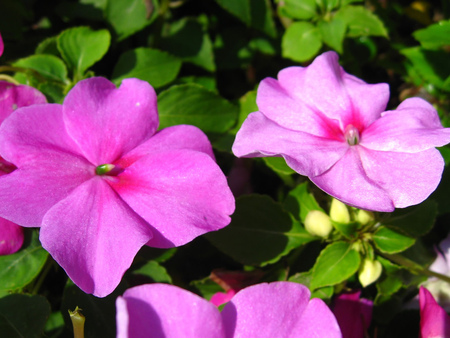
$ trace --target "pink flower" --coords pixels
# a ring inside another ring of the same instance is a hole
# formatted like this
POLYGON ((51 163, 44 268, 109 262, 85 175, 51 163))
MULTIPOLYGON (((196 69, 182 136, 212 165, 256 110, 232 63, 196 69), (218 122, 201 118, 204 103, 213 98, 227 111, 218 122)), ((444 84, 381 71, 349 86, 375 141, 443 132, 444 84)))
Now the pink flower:
POLYGON ((91 78, 79 82, 67 95, 63 104, 36 105, 20 109, 8 118, 0 128, 0 155, 17 166, 17 170, 0 178, 0 215, 23 226, 40 228, 40 239, 43 246, 66 271, 68 275, 83 291, 102 297, 112 293, 142 245, 165 248, 183 245, 199 235, 222 228, 230 222, 229 216, 234 210, 234 200, 223 173, 215 162, 211 146, 205 134, 196 127, 185 125, 176 126, 157 131, 158 121, 156 95, 149 83, 135 79, 125 79, 119 89, 105 78, 91 78))
MULTIPOLYGON (((0 124, 16 109, 34 104, 47 103, 45 96, 37 90, 31 87, 24 85, 15 85, 5 81, 0 81, 0 124)), ((0 217, 0 255, 6 255, 11 254, 17 251, 21 248, 24 239, 23 228, 16 224, 0 217)), ((16 169, 16 167, 2 158, 0 156, 0 177, 16 169)), ((0 34, 0 56, 3 54, 4 46, 2 38, 0 34)))
POLYGON ((450 317, 437 303, 429 291, 425 287, 420 287, 419 293, 420 309, 420 314, 421 318, 420 323, 420 338, 429 338, 450 337, 450 317))
POLYGON ((341 337, 339 327, 333 314, 324 302, 319 299, 310 299, 310 292, 306 287, 300 284, 288 282, 276 282, 253 285, 238 292, 221 312, 211 303, 200 297, 187 291, 172 285, 162 284, 153 284, 143 285, 129 289, 120 297, 116 300, 117 338, 131 337, 135 338, 144 337, 212 337, 216 338, 229 337, 268 337, 272 338, 297 337, 325 337, 330 338, 341 337))
POLYGON ((257 96, 258 111, 249 115, 237 134, 233 149, 235 155, 241 157, 283 156, 290 167, 302 175, 308 176, 319 188, 347 204, 360 208, 378 211, 391 211, 396 207, 405 207, 419 203, 426 199, 439 183, 444 165, 442 157, 436 147, 450 143, 450 129, 442 127, 436 111, 430 104, 419 98, 406 99, 395 111, 384 111, 389 98, 388 84, 368 84, 344 71, 338 64, 338 55, 333 52, 327 52, 317 57, 309 67, 289 67, 278 73, 278 79, 266 78, 259 85, 257 96))
POLYGON ((333 312, 339 324, 343 338, 362 338, 366 337, 372 318, 372 314, 373 302, 366 299, 360 298, 361 291, 356 291, 356 292, 340 294, 334 301, 333 312))

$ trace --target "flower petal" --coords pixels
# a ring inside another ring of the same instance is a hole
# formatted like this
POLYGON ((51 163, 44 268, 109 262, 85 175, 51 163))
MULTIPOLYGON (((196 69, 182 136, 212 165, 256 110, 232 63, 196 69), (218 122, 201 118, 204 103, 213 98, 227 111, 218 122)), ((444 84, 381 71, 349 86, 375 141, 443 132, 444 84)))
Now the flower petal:
POLYGON ((28 106, 34 104, 42 104, 47 102, 45 96, 40 92, 36 89, 32 87, 24 85, 15 85, 5 81, 0 81, 0 124, 7 117, 15 110, 20 107, 28 106))
POLYGON ((420 309, 421 320, 420 321, 420 326, 421 330, 420 335, 421 338, 441 337, 450 337, 450 317, 437 303, 429 291, 425 288, 421 286, 419 291, 420 309))
POLYGON ((381 84, 371 85, 345 72, 338 62, 338 55, 334 52, 327 52, 320 55, 306 68, 292 67, 282 70, 278 75, 280 83, 292 97, 315 110, 322 113, 330 119, 340 121, 342 131, 349 123, 358 128, 364 127, 377 119, 384 110, 389 99, 389 88, 387 84, 381 84))
POLYGON ((68 133, 79 146, 85 157, 95 165, 99 165, 113 162, 152 136, 157 129, 158 123, 156 96, 154 89, 146 82, 136 79, 125 79, 117 90, 115 85, 106 79, 97 77, 80 81, 69 93, 66 97, 63 104, 64 120, 66 124, 68 133))
POLYGON ((269 337, 273 338, 296 337, 341 337, 339 327, 335 318, 330 309, 319 299, 309 301, 310 293, 307 287, 300 284, 288 282, 274 282, 258 284, 239 291, 225 306, 222 312, 222 316, 227 337, 269 337))
POLYGON ((234 210, 234 198, 227 184, 225 177, 220 169, 210 156, 204 153, 190 150, 169 150, 152 153, 140 159, 109 183, 132 209, 143 218, 154 228, 153 233, 155 237, 147 244, 154 247, 170 247, 182 245, 207 232, 220 229, 230 223, 230 216, 234 210))
MULTIPOLYGON (((336 164, 323 174, 318 176, 310 177, 311 181, 327 193, 336 198, 349 205, 368 210, 389 212, 394 210, 394 205, 389 194, 378 184, 371 179, 365 171, 360 159, 359 154, 355 147, 351 147, 343 157, 336 164)), ((384 168, 385 174, 390 175, 391 169, 388 171, 384 168)))
POLYGON ((1 34, 0 35, 0 57, 3 53, 4 49, 4 45, 3 40, 1 34))
POLYGON ((396 110, 384 112, 381 118, 376 121, 365 130, 362 135, 360 144, 369 149, 383 151, 387 151, 411 153, 419 152, 431 148, 443 146, 450 142, 450 128, 443 128, 436 111, 429 103, 422 99, 418 98, 410 98, 401 103, 396 110))
MULTIPOLYGON (((80 152, 78 147, 66 133, 64 123, 62 117, 62 109, 61 105, 55 104, 44 104, 25 107, 19 109, 7 119, 3 123, 0 127, 0 156, 20 168, 22 165, 32 165, 36 162, 39 166, 41 161, 50 162, 53 157, 68 156, 77 157, 82 161, 80 152)), ((62 165, 69 163, 62 163, 59 158, 58 161, 62 165)))
POLYGON ((388 194, 397 208, 402 208, 418 204, 425 200, 436 188, 440 182, 444 166, 444 161, 439 151, 434 148, 413 154, 407 153, 373 151, 359 146, 359 151, 364 169, 368 177, 388 194))
POLYGON ((177 338, 181 337, 190 338, 202 337, 207 338, 224 338, 224 330, 219 311, 213 304, 194 294, 173 285, 161 284, 147 284, 128 289, 123 296, 118 298, 116 302, 117 310, 117 338, 145 338, 149 337, 160 338, 177 338))
POLYGON ((14 253, 20 249, 23 243, 24 239, 23 228, 18 225, 0 217, 0 255, 8 255, 14 253))
POLYGON ((142 157, 154 152, 158 152, 162 150, 189 149, 194 150, 208 154, 213 159, 215 159, 211 144, 204 132, 195 126, 187 125, 178 125, 162 129, 157 132, 149 139, 128 153, 118 161, 114 163, 117 164, 123 168, 127 167, 142 157))
POLYGON ((152 236, 151 230, 147 223, 143 220, 123 202, 109 186, 102 177, 95 177, 76 188, 71 194, 48 211, 44 218, 40 233, 40 240, 43 246, 64 269, 73 282, 85 292, 99 297, 103 297, 111 293, 119 283, 124 273, 130 266, 137 252, 152 236))
POLYGON ((302 175, 313 176, 319 175, 326 171, 344 155, 349 146, 343 141, 338 141, 331 139, 318 137, 305 132, 290 130, 278 125, 259 112, 256 112, 249 115, 238 132, 232 148, 233 153, 239 157, 253 157, 280 156, 284 157, 288 165, 297 172, 302 175))

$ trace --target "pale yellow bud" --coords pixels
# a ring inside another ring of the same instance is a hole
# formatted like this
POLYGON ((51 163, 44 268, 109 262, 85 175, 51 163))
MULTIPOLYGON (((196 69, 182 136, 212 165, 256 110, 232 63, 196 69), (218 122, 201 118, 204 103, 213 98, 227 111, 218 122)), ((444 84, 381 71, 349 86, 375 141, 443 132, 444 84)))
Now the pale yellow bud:
POLYGON ((382 272, 382 266, 380 262, 375 260, 371 260, 370 258, 365 258, 362 263, 359 271, 358 276, 360 282, 363 287, 365 287, 376 281, 380 276, 382 272))
POLYGON ((74 311, 69 311, 70 318, 72 322, 74 334, 74 338, 84 338, 84 330, 85 318, 81 313, 81 309, 77 306, 74 311))
POLYGON ((364 210, 358 210, 356 217, 357 222, 358 222, 363 225, 364 225, 368 223, 373 220, 374 220, 374 216, 372 212, 364 210))
POLYGON ((316 210, 311 210, 307 215, 304 222, 305 228, 312 235, 321 237, 325 238, 329 235, 333 228, 330 217, 322 211, 316 210))
POLYGON ((330 216, 332 220, 336 222, 345 224, 350 223, 350 215, 347 207, 345 204, 338 200, 333 198, 330 209, 330 216))

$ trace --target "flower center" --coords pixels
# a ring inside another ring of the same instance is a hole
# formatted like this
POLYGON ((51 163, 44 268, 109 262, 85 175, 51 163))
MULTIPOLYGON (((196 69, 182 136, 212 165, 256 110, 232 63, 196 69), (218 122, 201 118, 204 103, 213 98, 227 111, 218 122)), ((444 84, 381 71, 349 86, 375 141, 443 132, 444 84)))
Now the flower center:
POLYGON ((356 145, 359 143, 360 139, 360 137, 359 130, 351 124, 348 124, 346 128, 344 133, 345 137, 346 140, 349 145, 356 145))
POLYGON ((97 166, 95 171, 97 175, 101 175, 116 176, 122 172, 124 170, 118 166, 111 164, 103 164, 98 166, 97 166))

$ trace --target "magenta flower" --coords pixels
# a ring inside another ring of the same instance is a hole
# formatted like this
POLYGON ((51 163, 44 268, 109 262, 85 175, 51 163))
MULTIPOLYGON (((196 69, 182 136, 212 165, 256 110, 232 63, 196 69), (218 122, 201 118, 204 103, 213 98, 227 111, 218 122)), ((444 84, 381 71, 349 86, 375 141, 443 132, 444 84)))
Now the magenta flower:
POLYGON ((420 309, 420 314, 421 318, 420 323, 420 338, 429 338, 446 337, 450 337, 450 317, 437 303, 429 291, 425 287, 420 287, 419 293, 420 309))
POLYGON ((111 293, 118 284, 142 245, 165 248, 183 245, 199 235, 222 228, 230 222, 229 216, 234 210, 234 200, 223 173, 215 162, 211 146, 205 134, 196 127, 184 125, 167 128, 157 132, 158 122, 156 95, 152 87, 146 82, 135 79, 124 80, 118 89, 109 81, 103 78, 91 78, 80 82, 69 92, 62 105, 56 104, 37 105, 20 109, 8 118, 0 128, 0 155, 17 166, 17 170, 0 178, 0 215, 23 226, 40 228, 40 239, 43 246, 66 271, 68 275, 83 291, 102 297, 111 293))
POLYGON ((136 337, 203 337, 207 338, 242 337, 268 337, 272 338, 297 337, 325 337, 330 338, 341 337, 339 327, 333 314, 324 302, 319 299, 310 299, 310 292, 306 287, 300 284, 289 282, 276 282, 253 285, 240 291, 225 306, 222 313, 211 303, 200 297, 187 291, 172 285, 162 284, 149 284, 131 288, 116 300, 117 338, 136 337))
POLYGON ((372 318, 372 314, 373 302, 369 300, 360 297, 361 291, 356 291, 356 292, 340 294, 334 301, 334 304, 332 308, 334 314, 340 327, 343 338, 363 338, 368 336, 367 334, 372 318))
POLYGON ((289 67, 278 73, 278 79, 266 78, 259 85, 257 96, 258 111, 249 115, 237 134, 233 149, 235 155, 241 157, 283 156, 290 167, 300 174, 307 176, 321 189, 347 204, 360 208, 378 211, 391 211, 396 207, 405 207, 419 203, 426 199, 439 183, 444 165, 442 157, 436 147, 450 143, 450 129, 442 127, 436 111, 430 104, 419 98, 406 99, 395 111, 384 111, 389 98, 388 84, 368 84, 344 71, 338 64, 338 55, 333 52, 327 52, 317 57, 309 67, 289 67))
MULTIPOLYGON (((34 104, 47 103, 45 96, 37 90, 31 87, 24 85, 15 85, 5 81, 0 81, 0 124, 16 109, 34 104)), ((23 228, 16 224, 0 217, 0 255, 6 255, 14 253, 20 249, 24 240, 23 228)), ((13 171, 16 167, 2 158, 0 156, 0 176, 2 176, 13 171)), ((0 56, 3 54, 4 46, 2 38, 0 34, 0 56)))

